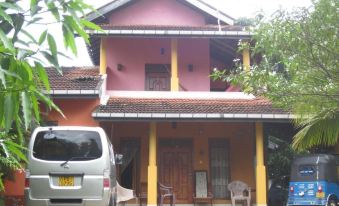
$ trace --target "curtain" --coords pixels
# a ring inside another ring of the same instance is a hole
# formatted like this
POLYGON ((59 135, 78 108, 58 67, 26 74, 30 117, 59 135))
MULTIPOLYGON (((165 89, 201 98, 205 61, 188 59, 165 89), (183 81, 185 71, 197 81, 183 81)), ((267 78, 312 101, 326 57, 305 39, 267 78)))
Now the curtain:
POLYGON ((230 198, 229 197, 229 192, 227 188, 228 182, 229 184, 229 151, 228 144, 227 140, 211 140, 210 145, 210 162, 212 191, 215 198, 222 199, 230 198))

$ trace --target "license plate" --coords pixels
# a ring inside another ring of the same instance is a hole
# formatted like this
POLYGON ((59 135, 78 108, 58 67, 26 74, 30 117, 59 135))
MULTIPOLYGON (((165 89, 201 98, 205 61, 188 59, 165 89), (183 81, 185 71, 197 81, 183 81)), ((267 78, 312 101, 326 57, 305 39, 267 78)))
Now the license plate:
POLYGON ((60 176, 59 179, 59 186, 74 186, 74 177, 72 176, 60 176))
POLYGON ((324 198, 325 197, 325 193, 323 192, 317 192, 316 194, 316 198, 324 198))

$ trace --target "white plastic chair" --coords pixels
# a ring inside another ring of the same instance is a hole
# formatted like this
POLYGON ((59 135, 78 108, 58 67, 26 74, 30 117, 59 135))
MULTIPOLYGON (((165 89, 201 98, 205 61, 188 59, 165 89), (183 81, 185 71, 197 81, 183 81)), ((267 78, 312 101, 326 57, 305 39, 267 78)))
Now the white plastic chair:
POLYGON ((231 196, 232 206, 235 206, 235 202, 238 201, 245 201, 247 204, 247 206, 250 206, 251 198, 251 188, 245 183, 241 181, 234 181, 229 184, 228 185, 228 190, 230 190, 231 194, 231 196))
POLYGON ((128 189, 123 187, 117 182, 117 201, 118 205, 120 203, 123 205, 125 205, 125 202, 132 199, 136 198, 134 192, 134 190, 128 189))

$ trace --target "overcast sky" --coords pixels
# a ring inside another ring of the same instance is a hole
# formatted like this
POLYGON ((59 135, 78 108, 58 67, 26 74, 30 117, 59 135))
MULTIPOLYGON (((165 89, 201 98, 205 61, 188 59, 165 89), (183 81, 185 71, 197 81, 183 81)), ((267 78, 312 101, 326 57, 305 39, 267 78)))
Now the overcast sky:
MULTIPOLYGON (((272 13, 281 7, 290 10, 294 8, 301 7, 307 7, 311 5, 311 0, 203 0, 206 2, 219 9, 230 16, 235 18, 244 17, 252 17, 259 11, 263 11, 267 14, 272 13)), ((74 57, 73 60, 61 59, 60 63, 64 66, 88 66, 92 64, 90 60, 85 46, 82 40, 78 39, 77 44, 79 48, 78 57, 74 57)), ((112 0, 86 0, 84 1, 92 5, 97 8, 111 1, 112 0)))

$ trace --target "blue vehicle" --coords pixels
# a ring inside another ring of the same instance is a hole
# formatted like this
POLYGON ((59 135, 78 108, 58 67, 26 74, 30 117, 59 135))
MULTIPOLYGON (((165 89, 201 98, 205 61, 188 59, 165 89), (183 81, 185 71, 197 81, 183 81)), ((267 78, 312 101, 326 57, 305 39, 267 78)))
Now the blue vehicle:
POLYGON ((339 155, 319 154, 313 154, 298 157, 293 161, 289 186, 289 192, 287 204, 289 206, 311 206, 315 205, 320 206, 339 206, 339 155))

